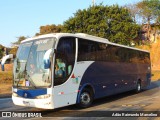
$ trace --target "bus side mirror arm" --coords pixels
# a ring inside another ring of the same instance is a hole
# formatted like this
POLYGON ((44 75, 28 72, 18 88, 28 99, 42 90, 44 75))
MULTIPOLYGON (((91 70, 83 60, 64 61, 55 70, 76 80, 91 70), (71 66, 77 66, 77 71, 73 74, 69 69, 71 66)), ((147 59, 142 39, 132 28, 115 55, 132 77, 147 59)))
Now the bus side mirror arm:
POLYGON ((53 63, 53 57, 56 52, 56 49, 52 49, 54 50, 52 51, 49 57, 50 61, 50 67, 48 68, 51 68, 51 66, 53 63))

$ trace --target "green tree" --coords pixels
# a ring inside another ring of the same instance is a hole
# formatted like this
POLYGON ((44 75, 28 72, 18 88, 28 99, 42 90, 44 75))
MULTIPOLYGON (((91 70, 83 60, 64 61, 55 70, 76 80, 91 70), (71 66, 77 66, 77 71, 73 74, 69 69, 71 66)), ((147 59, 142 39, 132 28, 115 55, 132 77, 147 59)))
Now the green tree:
POLYGON ((1 48, 0 51, 0 60, 3 56, 3 52, 1 48))
POLYGON ((0 60, 3 56, 4 48, 4 46, 0 44, 0 60))
POLYGON ((128 9, 126 9, 117 5, 109 6, 105 6, 101 4, 99 5, 91 6, 87 9, 79 10, 75 13, 73 17, 69 18, 68 20, 64 22, 64 30, 65 32, 78 33, 85 33, 101 37, 106 38, 113 42, 128 45, 130 45, 130 40, 134 40, 138 35, 138 33, 140 29, 139 25, 136 24, 132 19, 132 17, 129 12, 128 9))
POLYGON ((52 33, 59 33, 63 31, 63 25, 58 24, 60 25, 51 24, 53 25, 40 26, 40 32, 35 34, 37 35, 35 36, 40 35, 52 33))
POLYGON ((9 54, 13 54, 14 59, 16 56, 16 52, 17 54, 18 47, 13 47, 15 48, 11 48, 9 52, 9 54))
POLYGON ((128 8, 128 10, 130 14, 133 19, 134 22, 137 22, 139 18, 138 13, 138 9, 136 5, 137 4, 128 4, 124 6, 127 10, 128 8))
POLYGON ((148 39, 150 37, 151 25, 151 21, 155 22, 153 23, 158 23, 160 18, 160 1, 158 0, 144 0, 140 2, 136 5, 139 11, 139 15, 143 18, 143 22, 146 23, 147 23, 148 30, 147 31, 147 35, 148 39))

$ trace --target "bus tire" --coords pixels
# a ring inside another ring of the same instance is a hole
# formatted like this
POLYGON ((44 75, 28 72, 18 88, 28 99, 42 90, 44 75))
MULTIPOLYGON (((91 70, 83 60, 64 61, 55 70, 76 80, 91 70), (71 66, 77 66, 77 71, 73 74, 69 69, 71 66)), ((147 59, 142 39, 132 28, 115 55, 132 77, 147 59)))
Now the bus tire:
POLYGON ((136 90, 136 93, 138 93, 142 90, 141 86, 141 82, 140 79, 137 83, 136 88, 135 92, 136 90))
POLYGON ((79 105, 78 103, 78 107, 82 108, 86 108, 90 106, 92 104, 93 100, 93 94, 92 90, 85 88, 81 93, 79 98, 80 100, 79 105))

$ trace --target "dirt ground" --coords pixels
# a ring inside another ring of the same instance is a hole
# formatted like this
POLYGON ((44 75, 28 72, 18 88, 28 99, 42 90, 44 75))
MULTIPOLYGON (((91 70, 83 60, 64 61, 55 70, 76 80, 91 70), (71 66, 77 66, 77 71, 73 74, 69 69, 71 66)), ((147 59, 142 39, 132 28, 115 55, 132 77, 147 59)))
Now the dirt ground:
MULTIPOLYGON (((13 64, 6 64, 4 65, 5 71, 12 71, 13 68, 13 64)), ((2 71, 1 68, 1 64, 0 67, 0 73, 2 71)))
POLYGON ((12 89, 12 74, 13 64, 5 64, 5 71, 1 71, 1 64, 0 67, 0 97, 3 96, 1 97, 10 96, 11 95, 12 89))
POLYGON ((0 83, 0 97, 3 96, 1 97, 6 97, 11 96, 12 90, 12 82, 8 82, 6 83, 0 83))

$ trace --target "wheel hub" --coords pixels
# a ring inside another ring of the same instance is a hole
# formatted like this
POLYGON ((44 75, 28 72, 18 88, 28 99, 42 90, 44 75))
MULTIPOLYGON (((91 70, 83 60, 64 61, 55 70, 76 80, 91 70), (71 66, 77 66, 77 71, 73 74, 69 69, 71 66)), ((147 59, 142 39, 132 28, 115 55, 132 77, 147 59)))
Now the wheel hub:
POLYGON ((90 100, 90 95, 88 93, 84 92, 81 96, 81 102, 84 104, 88 104, 89 103, 91 99, 90 100))
POLYGON ((139 83, 138 85, 138 91, 142 90, 141 89, 141 87, 139 83))

